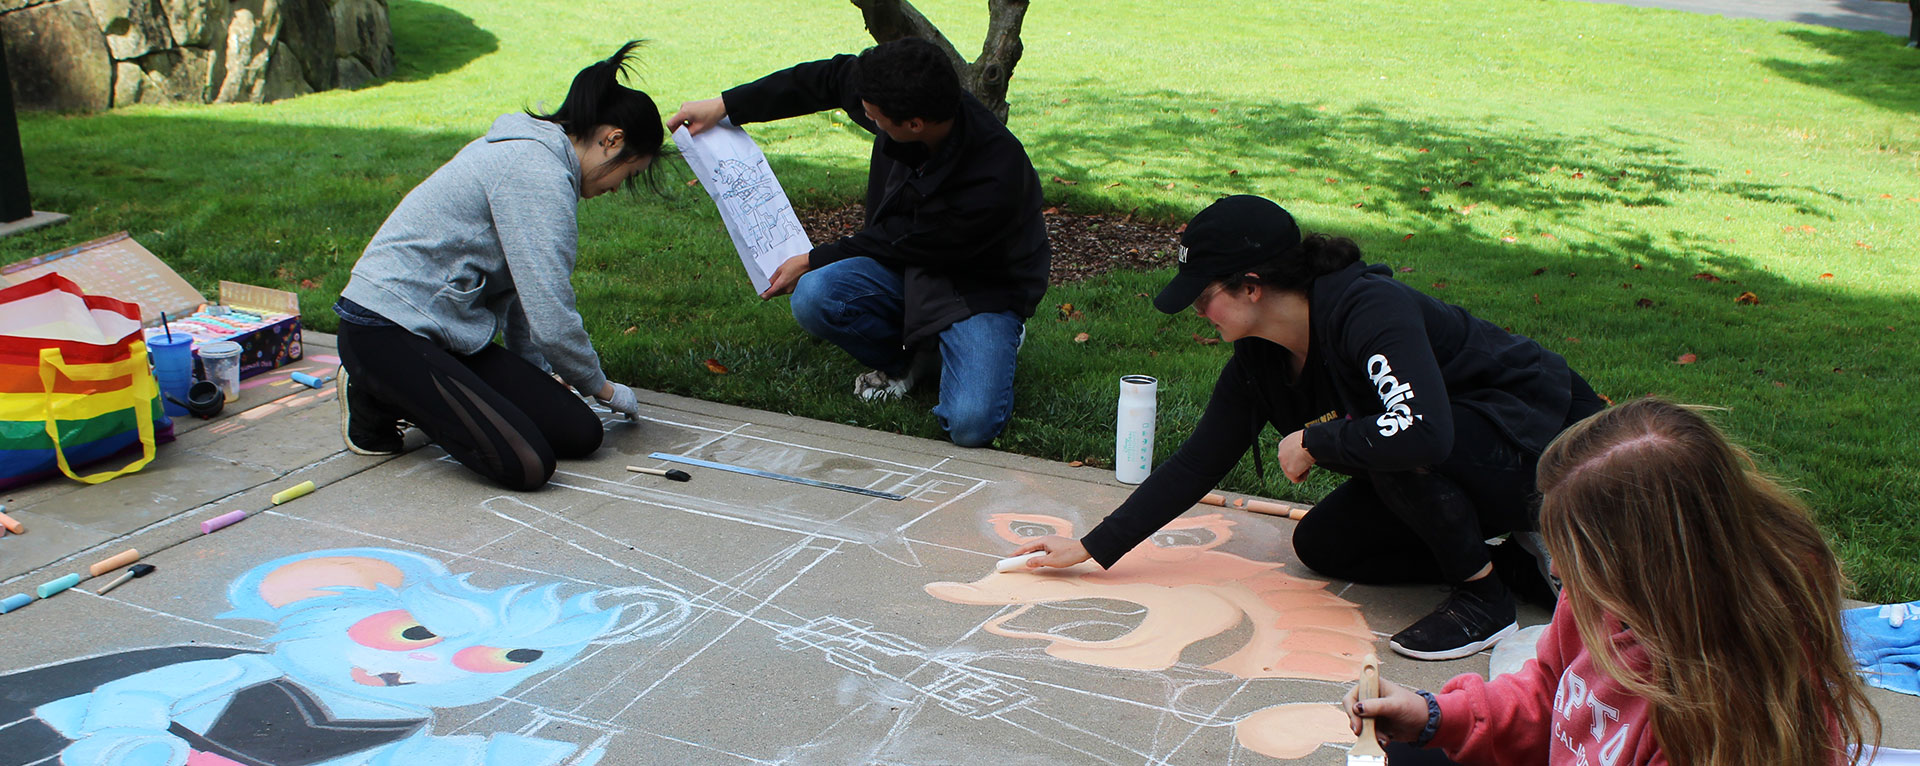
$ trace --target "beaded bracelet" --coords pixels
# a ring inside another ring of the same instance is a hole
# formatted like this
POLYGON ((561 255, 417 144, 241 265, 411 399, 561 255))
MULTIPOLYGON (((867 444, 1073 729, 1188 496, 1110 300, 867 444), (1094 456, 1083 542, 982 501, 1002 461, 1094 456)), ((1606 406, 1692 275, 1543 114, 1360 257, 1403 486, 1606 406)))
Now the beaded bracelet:
POLYGON ((1416 693, 1426 700, 1428 711, 1428 718, 1426 724, 1412 743, 1413 747, 1424 747, 1429 744, 1436 735, 1440 721, 1441 711, 1437 698, 1431 693, 1425 690, 1416 690, 1416 693))

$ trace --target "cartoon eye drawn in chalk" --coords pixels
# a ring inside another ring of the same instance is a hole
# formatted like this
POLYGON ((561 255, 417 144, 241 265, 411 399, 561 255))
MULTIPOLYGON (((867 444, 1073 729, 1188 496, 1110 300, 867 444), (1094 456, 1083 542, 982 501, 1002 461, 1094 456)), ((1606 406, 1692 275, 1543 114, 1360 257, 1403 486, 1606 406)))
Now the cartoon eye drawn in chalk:
POLYGON ((319 764, 593 764, 604 749, 510 733, 437 735, 431 731, 436 710, 493 701, 540 674, 564 668, 592 645, 635 641, 663 634, 686 622, 693 611, 683 596, 655 588, 624 588, 564 595, 561 583, 519 583, 496 589, 479 587, 427 556, 392 549, 352 548, 296 554, 260 564, 230 584, 227 618, 264 621, 276 627, 265 648, 194 645, 133 650, 20 671, 0 678, 9 697, 0 703, 0 719, 20 722, 0 731, 0 751, 30 762, 56 757, 61 764, 250 764, 288 766, 319 764))

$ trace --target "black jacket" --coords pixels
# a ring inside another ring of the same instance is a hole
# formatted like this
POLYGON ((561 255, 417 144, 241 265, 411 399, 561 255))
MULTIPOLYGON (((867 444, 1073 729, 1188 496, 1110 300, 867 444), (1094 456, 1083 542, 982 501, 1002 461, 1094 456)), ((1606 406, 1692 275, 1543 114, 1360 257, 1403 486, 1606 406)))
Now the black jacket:
POLYGON ((1041 214, 1042 200, 1040 183, 1021 143, 979 102, 966 93, 951 134, 934 155, 920 142, 894 142, 866 117, 855 89, 856 57, 844 54, 831 59, 800 64, 722 93, 730 118, 736 125, 773 120, 838 108, 875 136, 866 201, 866 227, 853 235, 814 247, 808 263, 815 269, 845 258, 868 257, 903 272, 905 287, 904 345, 911 346, 974 314, 1013 311, 1024 319, 1032 316, 1045 291, 1051 255, 1041 214))
POLYGON ((1488 417, 1523 451, 1537 456, 1562 428, 1572 403, 1572 373, 1564 358, 1523 336, 1516 335, 1397 281, 1387 266, 1358 264, 1315 279, 1310 296, 1311 346, 1300 377, 1291 376, 1291 351, 1262 338, 1241 339, 1219 379, 1205 411, 1190 437, 1128 499, 1081 540, 1096 560, 1108 567, 1215 487, 1269 422, 1284 434, 1304 428, 1303 445, 1317 462, 1349 470, 1402 471, 1444 462, 1454 449, 1453 407, 1469 408, 1488 417))

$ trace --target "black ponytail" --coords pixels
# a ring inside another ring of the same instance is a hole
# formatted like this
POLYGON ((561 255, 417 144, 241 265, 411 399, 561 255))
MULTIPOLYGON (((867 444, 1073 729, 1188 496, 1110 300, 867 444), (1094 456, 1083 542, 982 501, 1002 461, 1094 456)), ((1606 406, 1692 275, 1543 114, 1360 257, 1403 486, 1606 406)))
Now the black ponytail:
MULTIPOLYGON (((631 75, 629 64, 634 52, 644 43, 640 40, 630 40, 621 46, 614 55, 584 68, 574 78, 564 102, 554 111, 545 115, 528 109, 529 116, 561 126, 570 138, 577 140, 591 136, 601 125, 621 129, 625 136, 619 153, 611 162, 621 163, 645 157, 660 158, 664 153, 665 134, 657 105, 645 92, 627 87, 619 83, 622 75, 631 75)), ((655 173, 662 163, 656 161, 641 173, 649 187, 658 191, 659 187, 655 173)))
POLYGON ((1225 287, 1232 289, 1251 282, 1288 291, 1306 291, 1316 277, 1338 271, 1360 261, 1361 253, 1357 243, 1349 238, 1316 233, 1305 236, 1300 244, 1288 252, 1248 270, 1252 275, 1242 275, 1225 281, 1225 287))

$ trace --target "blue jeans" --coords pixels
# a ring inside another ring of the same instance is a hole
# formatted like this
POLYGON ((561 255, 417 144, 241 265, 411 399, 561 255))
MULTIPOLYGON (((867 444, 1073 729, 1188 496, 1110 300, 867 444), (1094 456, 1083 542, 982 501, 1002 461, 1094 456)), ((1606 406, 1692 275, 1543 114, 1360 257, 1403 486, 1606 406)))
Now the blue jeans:
MULTIPOLYGON (((858 257, 839 261, 804 274, 795 286, 790 309, 802 329, 843 349, 861 363, 896 378, 907 374, 912 364, 912 353, 902 347, 904 310, 902 274, 870 258, 858 257)), ((941 361, 939 402, 932 411, 955 444, 968 447, 985 446, 998 436, 1010 417, 1017 353, 1024 340, 1024 322, 1011 311, 975 315, 945 328, 938 336, 941 361)))

